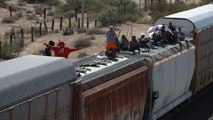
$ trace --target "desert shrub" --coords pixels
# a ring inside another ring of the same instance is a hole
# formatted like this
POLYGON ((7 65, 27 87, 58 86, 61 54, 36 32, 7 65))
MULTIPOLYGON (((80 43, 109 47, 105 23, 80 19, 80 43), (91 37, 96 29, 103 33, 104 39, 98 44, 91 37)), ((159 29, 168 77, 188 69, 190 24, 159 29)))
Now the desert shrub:
POLYGON ((61 1, 59 0, 47 0, 45 3, 46 5, 51 6, 57 6, 61 4, 61 1))
POLYGON ((66 28, 64 29, 63 30, 63 35, 73 35, 74 34, 74 30, 71 28, 66 28))
POLYGON ((47 12, 47 16, 54 16, 55 15, 55 11, 51 10, 47 12))
MULTIPOLYGON (((141 17, 139 15, 135 14, 127 13, 129 14, 126 14, 120 17, 120 23, 122 23, 122 20, 134 22, 135 22, 141 17)), ((118 23, 119 23, 119 22, 118 21, 118 23)))
POLYGON ((186 3, 179 1, 181 2, 177 2, 173 4, 170 4, 165 1, 167 0, 162 0, 160 1, 156 1, 149 7, 151 11, 151 14, 150 14, 153 18, 154 22, 155 21, 164 16, 175 13, 186 10, 191 9, 197 6, 194 4, 184 4, 186 3))
POLYGON ((61 31, 58 29, 54 29, 53 33, 59 33, 61 31))
POLYGON ((40 15, 42 15, 44 10, 44 6, 42 5, 36 5, 35 7, 34 5, 35 13, 35 14, 40 15))
POLYGON ((15 19, 12 15, 12 17, 7 17, 3 18, 2 23, 15 23, 15 19))
POLYGON ((98 28, 91 28, 93 29, 89 29, 86 33, 88 35, 94 35, 94 34, 98 35, 102 35, 106 33, 106 32, 98 28))
POLYGON ((75 10, 71 7, 74 5, 62 4, 64 5, 60 5, 56 8, 55 12, 55 16, 58 17, 62 17, 62 16, 66 18, 73 17, 75 16, 75 10))
POLYGON ((26 3, 25 2, 21 2, 21 1, 16 4, 19 6, 26 6, 26 3))
POLYGON ((2 4, 7 0, 0 0, 0 4, 2 4))
POLYGON ((87 32, 87 29, 85 28, 80 28, 78 29, 77 30, 78 35, 79 34, 87 32))
POLYGON ((23 29, 25 34, 31 34, 31 29, 32 28, 28 27, 23 29))
POLYGON ((2 59, 9 60, 7 59, 11 59, 17 57, 17 53, 21 51, 21 47, 20 49, 17 45, 13 44, 11 46, 8 42, 4 42, 2 46, 2 59))
POLYGON ((78 57, 78 58, 82 58, 87 56, 89 55, 85 52, 87 51, 82 51, 84 52, 79 52, 78 57))
POLYGON ((4 34, 5 37, 9 37, 11 35, 11 31, 5 31, 4 34))
POLYGON ((213 0, 201 0, 199 4, 201 5, 210 4, 208 3, 213 3, 213 0))
POLYGON ((57 5, 61 3, 60 0, 23 0, 21 1, 25 1, 29 3, 44 3, 44 4, 52 6, 53 5, 57 5))
POLYGON ((93 44, 91 44, 91 40, 86 37, 84 38, 80 38, 75 41, 74 42, 74 47, 77 48, 84 48, 89 47, 93 44))
POLYGON ((102 24, 102 26, 106 26, 119 24, 124 22, 129 21, 135 22, 142 14, 143 16, 143 11, 138 10, 137 7, 136 3, 131 0, 119 0, 108 2, 106 1, 90 0, 87 6, 87 9, 88 15, 92 17, 92 18, 97 20, 101 22, 102 24))
POLYGON ((74 17, 75 15, 75 11, 71 10, 64 12, 63 15, 65 18, 74 17))
POLYGON ((19 11, 21 8, 18 6, 13 4, 11 5, 10 6, 13 12, 19 11))
POLYGON ((14 16, 16 18, 21 18, 22 16, 22 12, 18 11, 20 12, 16 12, 14 16))
POLYGON ((91 36, 88 37, 92 40, 95 40, 96 39, 93 33, 91 36))
POLYGON ((151 16, 147 15, 146 15, 143 17, 139 18, 136 22, 136 23, 141 24, 152 24, 153 22, 153 18, 151 16))
POLYGON ((38 20, 39 18, 34 14, 30 14, 27 16, 27 20, 38 20))

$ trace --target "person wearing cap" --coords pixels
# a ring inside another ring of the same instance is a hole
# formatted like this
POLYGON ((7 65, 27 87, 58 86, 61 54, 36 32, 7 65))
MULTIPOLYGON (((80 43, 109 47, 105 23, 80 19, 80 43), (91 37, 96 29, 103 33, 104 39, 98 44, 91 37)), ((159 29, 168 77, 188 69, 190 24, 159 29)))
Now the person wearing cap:
POLYGON ((54 51, 56 57, 61 57, 68 58, 68 55, 72 52, 79 50, 81 48, 71 48, 65 47, 65 43, 64 42, 60 40, 58 44, 58 46, 53 46, 49 45, 46 43, 43 44, 45 45, 50 49, 54 51))

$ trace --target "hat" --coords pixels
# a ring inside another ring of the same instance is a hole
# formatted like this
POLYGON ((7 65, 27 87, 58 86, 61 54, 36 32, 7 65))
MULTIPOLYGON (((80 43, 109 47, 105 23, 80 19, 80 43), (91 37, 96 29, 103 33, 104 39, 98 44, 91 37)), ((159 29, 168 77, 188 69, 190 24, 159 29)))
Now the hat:
POLYGON ((58 43, 59 46, 60 44, 64 46, 65 46, 65 44, 63 40, 59 40, 58 43))
POLYGON ((109 29, 112 30, 115 28, 112 26, 110 26, 109 29))

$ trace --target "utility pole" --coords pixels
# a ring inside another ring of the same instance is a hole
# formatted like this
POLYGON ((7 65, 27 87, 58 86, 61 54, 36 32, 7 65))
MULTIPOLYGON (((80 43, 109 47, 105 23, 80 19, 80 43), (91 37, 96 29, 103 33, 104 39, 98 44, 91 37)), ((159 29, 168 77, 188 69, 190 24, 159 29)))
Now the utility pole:
POLYGON ((82 4, 81 9, 82 19, 81 17, 82 23, 81 24, 81 28, 84 28, 84 10, 85 4, 85 0, 81 0, 82 4))

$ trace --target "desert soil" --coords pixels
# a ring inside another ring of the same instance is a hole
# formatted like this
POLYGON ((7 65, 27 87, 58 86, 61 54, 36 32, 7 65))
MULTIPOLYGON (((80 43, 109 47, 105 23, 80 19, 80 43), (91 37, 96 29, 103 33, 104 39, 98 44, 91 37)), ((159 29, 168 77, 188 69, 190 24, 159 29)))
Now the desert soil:
MULTIPOLYGON (((34 42, 30 42, 30 38, 28 34, 27 42, 24 47, 22 51, 19 54, 19 58, 20 56, 31 55, 42 55, 42 51, 43 51, 45 47, 42 43, 48 43, 49 40, 52 40, 57 43, 59 39, 60 40, 63 40, 66 44, 66 46, 72 48, 74 44, 75 41, 81 38, 87 37, 84 33, 80 34, 77 34, 77 32, 74 32, 74 35, 67 36, 63 36, 61 32, 57 33, 51 33, 38 38, 36 38, 34 42)), ((95 35, 95 40, 90 40, 93 42, 92 43, 91 47, 84 48, 78 51, 74 52, 70 54, 68 59, 72 62, 94 55, 101 52, 105 51, 105 46, 106 36, 104 35, 95 35), (87 56, 83 57, 84 58, 79 58, 78 55, 86 52, 87 56)), ((30 21, 25 18, 27 18, 26 11, 33 10, 33 5, 29 4, 25 4, 27 5, 21 7, 23 12, 23 17, 15 23, 11 24, 7 24, 0 22, 0 40, 4 42, 4 37, 5 33, 10 31, 12 27, 16 27, 19 26, 25 29, 28 28, 28 30, 31 26, 35 26, 39 24, 34 22, 36 21, 30 21)), ((124 33, 130 41, 131 36, 134 35, 138 37, 142 32, 146 34, 147 29, 151 26, 150 25, 142 24, 129 23, 125 23, 118 26, 116 26, 116 33, 119 35, 119 40, 121 36, 124 33), (121 31, 120 34, 119 33, 119 31, 121 31)), ((8 10, 4 8, 0 8, 0 20, 1 22, 3 18, 8 17, 9 17, 9 12, 8 10)), ((18 2, 18 0, 11 0, 7 2, 10 5, 16 5, 18 2)), ((109 28, 100 28, 106 32, 109 28)))

